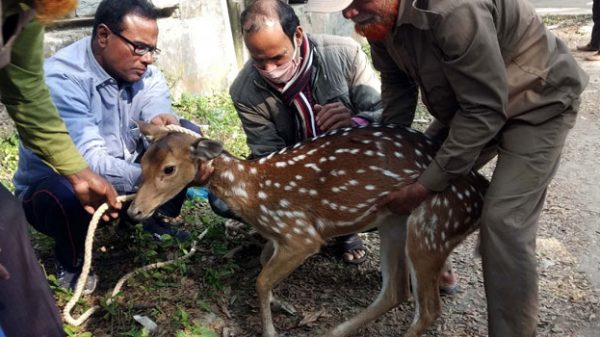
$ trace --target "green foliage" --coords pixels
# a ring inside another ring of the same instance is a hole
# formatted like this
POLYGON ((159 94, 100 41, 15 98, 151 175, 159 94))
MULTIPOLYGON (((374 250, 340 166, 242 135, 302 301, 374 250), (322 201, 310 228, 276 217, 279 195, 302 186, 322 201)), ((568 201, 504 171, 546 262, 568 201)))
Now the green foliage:
POLYGON ((18 161, 18 137, 16 133, 11 134, 8 138, 0 139, 0 182, 10 190, 14 190, 14 187, 12 183, 12 179, 13 175, 16 170, 18 161))
POLYGON ((206 97, 183 95, 179 101, 173 104, 174 109, 183 117, 202 125, 207 125, 206 136, 212 139, 218 140, 224 143, 226 150, 239 157, 244 157, 249 154, 249 150, 246 144, 246 138, 244 133, 238 116, 232 101, 226 93, 206 97))

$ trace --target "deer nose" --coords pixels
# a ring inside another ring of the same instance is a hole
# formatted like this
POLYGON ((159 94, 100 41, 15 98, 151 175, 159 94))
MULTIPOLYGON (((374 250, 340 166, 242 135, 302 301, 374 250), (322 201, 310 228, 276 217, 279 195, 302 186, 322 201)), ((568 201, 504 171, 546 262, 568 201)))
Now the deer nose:
POLYGON ((143 213, 133 202, 128 209, 127 212, 128 216, 132 219, 138 221, 144 220, 146 217, 143 216, 143 213))

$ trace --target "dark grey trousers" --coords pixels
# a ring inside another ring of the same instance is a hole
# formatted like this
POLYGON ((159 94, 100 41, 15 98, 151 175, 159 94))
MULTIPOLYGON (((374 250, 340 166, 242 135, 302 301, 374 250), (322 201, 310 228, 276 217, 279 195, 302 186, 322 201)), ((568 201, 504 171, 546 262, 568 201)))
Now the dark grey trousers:
POLYGON ((593 0, 592 14, 593 24, 592 32, 591 36, 590 45, 599 49, 600 51, 600 0, 593 0))
POLYGON ((44 274, 38 262, 27 234, 27 225, 20 201, 11 194, 5 187, 0 185, 0 263, 6 267, 10 274, 10 280, 0 281, 0 325, 6 337, 61 337, 65 335, 59 313, 44 274))

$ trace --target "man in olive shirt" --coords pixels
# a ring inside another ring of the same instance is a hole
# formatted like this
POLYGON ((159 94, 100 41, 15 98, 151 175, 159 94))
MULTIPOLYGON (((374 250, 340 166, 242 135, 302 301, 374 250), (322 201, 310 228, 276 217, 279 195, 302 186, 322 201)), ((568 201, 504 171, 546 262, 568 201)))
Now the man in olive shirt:
POLYGON ((568 132, 575 123, 579 99, 588 79, 576 63, 565 44, 547 30, 529 2, 520 0, 342 0, 338 1, 309 0, 309 11, 343 11, 343 16, 356 22, 356 30, 371 41, 374 66, 381 72, 383 109, 383 119, 387 121, 401 120, 412 112, 398 109, 400 99, 417 83, 429 111, 436 119, 435 135, 444 142, 435 158, 414 183, 400 188, 382 203, 395 213, 408 214, 431 194, 445 189, 455 177, 466 174, 491 158, 485 155, 494 151, 499 156, 487 194, 481 221, 481 250, 488 307, 489 336, 534 336, 538 318, 538 293, 535 250, 537 223, 544 201, 548 185, 557 169, 561 152, 568 132))
MULTIPOLYGON (((36 13, 33 9, 33 1, 1 1, 0 42, 0 93, 2 102, 16 125, 21 141, 54 169, 68 179, 79 199, 88 212, 93 212, 95 207, 107 200, 113 208, 120 208, 114 188, 105 180, 91 171, 73 144, 52 102, 44 82, 43 71, 43 26, 34 16, 46 21, 61 16, 74 9, 76 1, 35 1, 36 13)), ((33 336, 64 336, 61 320, 50 290, 27 236, 27 225, 20 202, 2 185, 0 191, 0 331, 8 337, 33 336)), ((118 212, 111 212, 114 218, 118 212)))

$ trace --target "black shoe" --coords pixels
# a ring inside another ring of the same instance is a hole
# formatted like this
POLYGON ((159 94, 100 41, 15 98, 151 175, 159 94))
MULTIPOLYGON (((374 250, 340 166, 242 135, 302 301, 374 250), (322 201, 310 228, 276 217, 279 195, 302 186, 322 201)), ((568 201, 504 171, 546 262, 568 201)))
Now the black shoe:
POLYGON ((162 235, 168 234, 175 239, 179 241, 186 241, 190 239, 190 234, 183 230, 174 229, 170 223, 166 220, 164 216, 158 215, 153 215, 152 217, 142 222, 144 231, 150 233, 158 240, 162 240, 162 235))
MULTIPOLYGON (((56 269, 56 273, 58 281, 57 282, 60 287, 74 291, 75 289, 81 273, 81 270, 74 272, 68 271, 61 263, 57 263, 56 269)), ((93 293, 97 285, 98 279, 95 273, 90 272, 88 276, 83 290, 83 294, 86 295, 93 293)))

